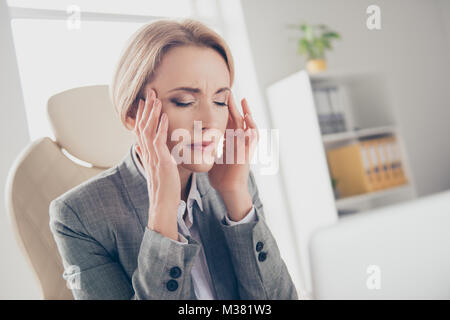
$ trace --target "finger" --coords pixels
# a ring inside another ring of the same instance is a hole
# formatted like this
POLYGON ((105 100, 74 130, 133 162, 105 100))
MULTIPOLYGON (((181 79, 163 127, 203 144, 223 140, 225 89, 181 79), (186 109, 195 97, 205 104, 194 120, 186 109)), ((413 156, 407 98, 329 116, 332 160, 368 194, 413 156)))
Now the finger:
POLYGON ((145 154, 147 155, 149 159, 147 159, 151 166, 155 165, 156 157, 153 150, 152 142, 154 137, 150 137, 146 128, 151 118, 151 114, 154 108, 153 109, 155 98, 155 92, 149 87, 147 94, 145 105, 145 112, 141 121, 140 127, 142 132, 141 134, 142 138, 142 143, 145 154))
POLYGON ((246 123, 246 127, 254 130, 256 138, 259 138, 259 134, 257 126, 249 107, 247 100, 245 98, 240 102, 242 102, 242 106, 245 114, 244 119, 246 123))
POLYGON ((144 108, 144 101, 141 99, 139 99, 138 108, 136 114, 134 130, 137 134, 138 133, 139 123, 142 116, 143 106, 144 108))
POLYGON ((147 133, 152 140, 153 141, 156 135, 159 120, 161 112, 161 102, 159 99, 155 99, 153 105, 148 121, 144 130, 146 130, 147 133))
POLYGON ((166 142, 167 142, 168 120, 167 114, 163 113, 161 117, 161 118, 158 130, 156 135, 155 142, 156 147, 155 148, 158 159, 160 164, 168 164, 171 159, 167 157, 167 152, 168 150, 166 142))
POLYGON ((156 128, 158 123, 160 111, 161 109, 161 104, 159 100, 155 98, 155 101, 153 105, 151 113, 146 126, 144 129, 145 133, 145 136, 147 140, 147 145, 149 149, 151 159, 153 164, 156 164, 158 160, 155 149, 154 142, 156 134, 156 128))
POLYGON ((161 117, 161 119, 158 131, 159 138, 163 144, 167 142, 168 126, 168 117, 167 113, 163 113, 161 117))
POLYGON ((148 117, 151 111, 153 104, 154 97, 153 90, 149 89, 147 92, 146 98, 145 101, 144 109, 141 120, 139 126, 140 130, 143 131, 147 122, 148 122, 148 117))
POLYGON ((137 151, 138 155, 142 162, 144 161, 142 156, 142 152, 141 147, 138 143, 135 147, 136 153, 137 151))
POLYGON ((233 98, 232 93, 230 93, 229 96, 228 107, 229 105, 229 110, 235 126, 235 129, 241 128, 243 129, 244 122, 243 118, 239 112, 237 108, 233 98))
POLYGON ((145 159, 142 153, 142 141, 141 132, 139 126, 139 122, 141 121, 144 105, 144 101, 141 99, 139 99, 138 109, 136 115, 134 132, 135 132, 137 142, 137 146, 139 146, 140 154, 140 158, 143 162, 145 159))
POLYGON ((145 161, 148 162, 148 157, 149 159, 151 153, 150 153, 145 135, 144 129, 146 124, 148 121, 149 116, 151 109, 150 98, 153 94, 149 91, 147 91, 146 98, 143 109, 142 114, 142 116, 139 123, 140 141, 142 150, 145 161))
POLYGON ((251 111, 248 104, 247 100, 244 97, 241 101, 241 103, 244 115, 244 119, 245 121, 245 117, 247 114, 251 115, 251 111))
POLYGON ((250 134, 249 135, 252 139, 254 138, 257 140, 259 140, 259 132, 254 121, 254 120, 250 114, 246 114, 245 119, 245 120, 247 124, 247 130, 250 130, 250 134))
POLYGON ((145 128, 145 127, 148 122, 149 118, 152 108, 155 95, 153 90, 150 88, 147 89, 145 101, 142 114, 142 119, 141 117, 139 127, 141 139, 141 146, 143 153, 144 159, 148 162, 149 158, 150 158, 150 163, 152 159, 151 154, 151 149, 148 145, 147 140, 148 142, 148 137, 146 137, 145 128))

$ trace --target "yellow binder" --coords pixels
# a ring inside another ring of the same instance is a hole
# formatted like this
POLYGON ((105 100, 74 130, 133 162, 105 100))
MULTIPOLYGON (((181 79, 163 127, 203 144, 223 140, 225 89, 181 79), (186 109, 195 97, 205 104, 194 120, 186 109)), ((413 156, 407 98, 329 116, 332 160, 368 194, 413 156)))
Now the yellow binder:
POLYGON ((370 176, 371 191, 373 191, 377 190, 378 186, 378 177, 375 168, 372 156, 371 154, 370 143, 368 140, 363 140, 359 141, 361 149, 367 157, 368 164, 369 168, 370 176))
POLYGON ((327 151, 327 158, 329 167, 332 177, 337 180, 337 188, 341 196, 344 197, 360 194, 372 191, 372 185, 370 181, 370 176, 367 175, 367 170, 364 163, 363 156, 361 152, 361 145, 358 143, 354 143, 345 146, 333 149, 327 151))
POLYGON ((386 155, 384 151, 383 144, 384 146, 385 137, 380 137, 373 140, 373 141, 375 145, 378 158, 381 177, 382 182, 381 185, 381 189, 385 189, 390 187, 391 186, 391 182, 388 170, 386 155))
POLYGON ((401 185, 406 183, 407 181, 403 167, 399 146, 397 140, 394 135, 393 136, 389 138, 389 142, 388 145, 390 149, 391 154, 394 160, 393 161, 393 170, 392 168, 394 179, 394 185, 401 185))
POLYGON ((377 148, 376 144, 373 139, 368 139, 370 140, 366 140, 366 147, 368 148, 370 157, 369 158, 371 162, 372 168, 373 166, 374 186, 374 190, 380 190, 384 188, 384 184, 383 180, 382 169, 380 162, 380 160, 377 153, 377 148))
POLYGON ((369 151, 365 146, 363 141, 360 141, 359 143, 361 158, 366 178, 368 182, 369 187, 368 185, 367 191, 371 191, 374 190, 374 180, 373 182, 374 177, 372 175, 372 169, 369 158, 370 157, 369 152, 369 151))
POLYGON ((386 182, 386 187, 389 188, 393 186, 394 186, 394 178, 392 168, 393 159, 388 149, 388 145, 390 136, 386 137, 380 138, 379 145, 379 152, 384 155, 383 156, 385 160, 383 167, 385 171, 385 175, 387 183, 386 182))

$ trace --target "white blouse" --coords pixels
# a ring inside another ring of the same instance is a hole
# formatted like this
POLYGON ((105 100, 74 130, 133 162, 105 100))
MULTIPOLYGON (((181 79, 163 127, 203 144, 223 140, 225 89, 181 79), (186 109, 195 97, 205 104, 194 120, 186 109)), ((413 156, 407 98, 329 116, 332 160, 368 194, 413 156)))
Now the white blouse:
MULTIPOLYGON (((189 241, 184 237, 188 235, 201 244, 201 240, 195 221, 193 221, 192 207, 195 201, 196 201, 202 213, 203 211, 201 197, 196 184, 196 172, 193 172, 192 175, 190 191, 187 199, 187 203, 183 200, 180 201, 177 214, 178 226, 178 239, 180 243, 185 244, 189 241), (187 205, 187 215, 185 213, 187 205)), ((215 296, 211 278, 207 264, 205 253, 202 244, 201 248, 198 259, 195 261, 191 273, 195 292, 197 300, 213 300, 218 298, 215 296)), ((225 221, 230 225, 234 225, 254 221, 256 221, 254 205, 250 210, 244 218, 237 222, 230 220, 228 216, 225 216, 225 221)), ((134 143, 132 154, 140 172, 145 178, 146 176, 144 169, 138 159, 134 143)))

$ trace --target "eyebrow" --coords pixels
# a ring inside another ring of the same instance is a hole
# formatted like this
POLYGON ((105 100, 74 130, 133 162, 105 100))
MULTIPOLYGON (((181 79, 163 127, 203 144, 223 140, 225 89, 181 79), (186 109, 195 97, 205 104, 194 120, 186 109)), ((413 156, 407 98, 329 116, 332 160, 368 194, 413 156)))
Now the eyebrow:
MULTIPOLYGON (((198 88, 188 87, 179 87, 172 89, 167 92, 178 91, 178 90, 182 91, 185 91, 195 93, 199 93, 202 91, 198 88)), ((219 89, 214 93, 216 94, 225 91, 231 91, 229 87, 223 87, 219 89)))

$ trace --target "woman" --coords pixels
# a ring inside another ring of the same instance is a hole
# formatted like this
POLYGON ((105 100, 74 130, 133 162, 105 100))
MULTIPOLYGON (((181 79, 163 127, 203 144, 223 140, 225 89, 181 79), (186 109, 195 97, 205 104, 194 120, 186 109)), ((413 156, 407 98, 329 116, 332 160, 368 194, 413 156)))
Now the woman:
POLYGON ((120 163, 67 192, 50 203, 50 225, 65 267, 64 278, 70 282, 75 299, 297 299, 297 293, 272 235, 265 222, 263 208, 253 174, 249 168, 249 161, 258 139, 257 128, 244 98, 241 103, 245 117, 240 116, 230 91, 234 78, 234 66, 229 48, 218 34, 199 22, 188 19, 181 22, 166 20, 156 21, 141 28, 131 38, 118 64, 111 87, 112 102, 124 125, 136 134, 136 142, 120 163), (221 158, 216 153, 219 139, 227 131, 221 158), (238 133, 230 138, 228 132, 238 133))

